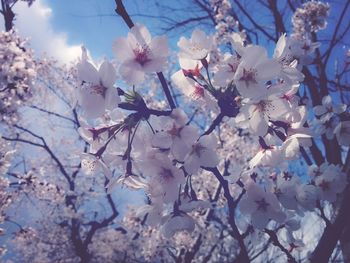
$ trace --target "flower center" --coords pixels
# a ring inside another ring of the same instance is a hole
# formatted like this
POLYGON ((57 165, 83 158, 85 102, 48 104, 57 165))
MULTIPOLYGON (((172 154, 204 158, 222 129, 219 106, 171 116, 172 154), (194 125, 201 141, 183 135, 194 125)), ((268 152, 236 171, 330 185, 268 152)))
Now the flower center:
POLYGON ((201 51, 204 49, 198 44, 200 43, 193 42, 191 47, 189 48, 192 52, 201 51))
POLYGON ((324 180, 322 180, 322 181, 319 185, 320 188, 324 191, 326 191, 330 189, 330 183, 328 181, 324 180))
POLYGON ((191 154, 195 154, 199 157, 200 157, 203 150, 205 150, 205 146, 204 148, 201 144, 197 143, 194 143, 196 144, 192 145, 192 149, 191 154))
POLYGON ((229 68, 228 72, 230 72, 235 73, 237 69, 240 62, 238 59, 235 59, 233 62, 229 63, 227 63, 227 64, 229 68))
POLYGON ((267 100, 264 100, 260 101, 260 102, 256 104, 256 110, 257 110, 265 114, 269 117, 270 113, 270 111, 273 111, 274 110, 274 106, 272 105, 271 101, 267 100))
POLYGON ((265 200, 263 197, 261 200, 256 200, 255 202, 257 205, 257 210, 264 211, 262 212, 267 212, 267 209, 269 205, 265 200))
POLYGON ((305 42, 302 48, 305 52, 305 53, 310 50, 311 46, 310 48, 310 45, 309 45, 305 42))
POLYGON ((174 179, 174 176, 171 170, 166 168, 162 167, 162 169, 160 173, 161 177, 166 181, 171 180, 173 177, 174 179))
POLYGON ((196 84, 195 83, 194 90, 191 95, 194 99, 199 99, 204 97, 204 89, 198 85, 196 84))
POLYGON ((175 124, 173 124, 173 127, 169 130, 166 132, 172 136, 172 138, 177 137, 181 138, 179 137, 181 137, 180 131, 181 133, 181 129, 177 128, 175 124))
POLYGON ((149 54, 150 56, 150 50, 148 46, 146 45, 138 45, 138 47, 134 49, 133 50, 135 56, 135 60, 142 66, 143 66, 148 62, 150 61, 149 54))
POLYGON ((243 69, 243 70, 241 78, 238 80, 243 81, 244 81, 247 87, 250 85, 248 84, 254 83, 252 84, 257 84, 256 78, 257 76, 257 70, 252 68, 248 70, 244 68, 243 69))
POLYGON ((90 90, 90 94, 94 94, 99 95, 103 97, 105 97, 105 93, 107 89, 107 88, 102 85, 92 85, 90 90))

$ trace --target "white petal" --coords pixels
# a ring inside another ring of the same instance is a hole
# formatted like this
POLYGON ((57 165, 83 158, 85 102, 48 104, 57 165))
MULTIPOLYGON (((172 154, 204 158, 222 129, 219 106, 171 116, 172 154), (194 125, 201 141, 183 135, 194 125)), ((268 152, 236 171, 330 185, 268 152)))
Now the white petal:
POLYGON ((99 69, 99 74, 101 82, 104 87, 112 87, 114 84, 117 78, 117 74, 115 69, 113 65, 109 62, 105 60, 101 65, 99 69))
POLYGON ((137 42, 141 44, 142 45, 146 44, 148 45, 151 41, 151 36, 148 30, 144 25, 136 24, 135 26, 131 28, 130 33, 136 38, 137 42))
POLYGON ((265 228, 267 225, 269 221, 269 216, 265 213, 257 211, 258 212, 253 213, 251 217, 252 225, 257 228, 261 230, 265 228))
POLYGON ((190 154, 185 160, 185 162, 184 167, 187 173, 192 174, 196 173, 199 170, 200 166, 200 161, 198 157, 194 154, 190 154))
POLYGON ((332 99, 330 95, 326 95, 328 96, 324 96, 322 100, 322 104, 327 107, 332 106, 332 99))
POLYGON ((257 65, 256 68, 258 72, 258 76, 259 80, 272 80, 276 78, 277 78, 281 71, 281 66, 277 61, 273 59, 268 59, 270 60, 265 60, 265 61, 257 65))
POLYGON ((200 160, 199 158, 200 164, 201 166, 206 167, 215 167, 218 165, 219 161, 218 157, 215 151, 211 149, 205 149, 207 150, 202 150, 200 154, 200 160))
POLYGON ((154 37, 150 45, 150 48, 153 54, 153 56, 158 57, 156 56, 163 57, 167 57, 168 55, 169 50, 168 49, 168 44, 167 37, 166 36, 162 36, 158 37, 154 37))
POLYGON ((152 140, 152 144, 153 146, 158 148, 165 149, 170 148, 171 144, 172 146, 172 141, 171 137, 168 133, 161 131, 163 132, 158 132, 153 135, 152 140))
POLYGON ((253 111, 253 112, 249 121, 250 127, 253 133, 260 136, 264 136, 267 132, 268 128, 268 124, 263 113, 261 111, 257 110, 253 111))
POLYGON ((119 69, 119 72, 125 81, 129 84, 139 84, 143 82, 145 78, 145 74, 140 67, 141 66, 137 63, 132 61, 129 61, 122 64, 119 69))
POLYGON ((320 116, 324 114, 326 112, 326 108, 322 105, 318 105, 313 108, 314 110, 314 112, 316 116, 320 116))
POLYGON ((115 40, 113 44, 112 49, 115 55, 119 60, 123 61, 133 59, 135 55, 134 54, 132 49, 127 39, 123 38, 119 38, 115 40))
POLYGON ((116 88, 112 87, 109 87, 106 92, 106 96, 105 101, 106 109, 111 110, 116 109, 121 100, 118 94, 118 90, 116 88))
POLYGON ((79 80, 82 81, 88 82, 94 84, 99 84, 99 75, 95 67, 90 63, 86 61, 82 61, 77 64, 77 71, 79 80))

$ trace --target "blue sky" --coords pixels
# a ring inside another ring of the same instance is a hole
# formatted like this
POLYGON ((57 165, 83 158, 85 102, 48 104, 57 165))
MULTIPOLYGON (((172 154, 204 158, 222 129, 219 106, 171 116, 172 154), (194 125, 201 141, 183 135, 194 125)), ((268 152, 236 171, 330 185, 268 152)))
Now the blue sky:
MULTIPOLYGON (((29 9, 25 3, 20 2, 16 4, 15 11, 18 16, 15 22, 16 27, 22 36, 29 37, 31 45, 38 55, 45 51, 48 55, 58 58, 61 61, 66 62, 79 56, 80 52, 80 47, 83 43, 89 50, 94 59, 101 59, 105 56, 112 58, 113 56, 111 48, 113 41, 118 37, 127 35, 128 31, 127 27, 120 17, 115 14, 115 2, 112 0, 105 1, 95 0, 79 0, 69 1, 47 0, 36 0, 29 9)), ((139 14, 141 9, 144 13, 156 12, 149 4, 150 2, 145 0, 131 1, 124 1, 127 9, 130 14, 139 14)), ((134 22, 146 24, 154 36, 159 26, 155 19, 148 19, 141 17, 136 17, 134 22)), ((177 40, 173 39, 170 46, 175 47, 177 40)), ((164 1, 165 4, 174 4, 174 1, 164 1)))
MULTIPOLYGON (((18 3, 15 10, 18 15, 16 24, 21 34, 31 38, 32 47, 40 54, 42 51, 46 51, 49 55, 55 56, 66 62, 74 57, 80 50, 79 46, 83 44, 88 48, 95 59, 100 59, 104 56, 111 58, 113 55, 111 49, 113 40, 118 37, 127 35, 128 29, 122 19, 115 14, 115 0, 73 0, 69 1, 57 0, 36 0, 30 9, 25 3, 18 3)), ((174 17, 174 13, 165 14, 159 9, 153 5, 153 1, 149 0, 126 0, 125 5, 127 10, 132 15, 140 13, 154 15, 162 15, 170 17, 174 17)), ((157 19, 153 19, 137 16, 132 17, 135 22, 146 24, 153 36, 159 34, 162 25, 157 19)), ((331 7, 331 18, 336 18, 340 11, 338 1, 332 1, 331 7)), ((170 46, 176 49, 176 43, 180 35, 170 34, 170 46)), ((167 0, 162 0, 161 4, 165 6, 176 6, 178 2, 167 0)), ((257 18, 263 24, 269 19, 265 14, 259 14, 257 18)), ((329 23, 328 29, 332 29, 336 25, 329 23)), ((288 14, 286 20, 291 20, 288 14)))
POLYGON ((75 44, 84 43, 89 49, 93 55, 99 57, 105 55, 111 56, 111 46, 113 41, 117 36, 126 35, 128 31, 128 29, 118 17, 114 13, 115 5, 114 1, 82 0, 69 1, 69 6, 67 9, 68 1, 47 0, 47 3, 54 11, 52 15, 52 25, 55 30, 60 31, 67 32, 68 38, 68 43, 75 44))

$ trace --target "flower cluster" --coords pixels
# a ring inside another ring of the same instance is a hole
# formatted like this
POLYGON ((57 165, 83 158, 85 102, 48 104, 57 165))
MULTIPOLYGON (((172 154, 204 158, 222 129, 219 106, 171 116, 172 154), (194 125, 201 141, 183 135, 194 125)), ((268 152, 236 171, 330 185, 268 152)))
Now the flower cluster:
POLYGON ((294 34, 298 37, 304 37, 309 34, 326 28, 327 24, 326 20, 329 14, 329 8, 330 10, 329 4, 318 1, 308 1, 301 6, 303 7, 298 8, 295 12, 292 19, 294 34))
POLYGON ((318 167, 314 165, 309 167, 309 172, 311 179, 312 177, 312 182, 315 186, 317 190, 317 196, 319 200, 326 200, 331 202, 335 202, 337 195, 343 191, 346 186, 346 174, 342 170, 339 165, 324 163, 318 167))
MULTIPOLYGON (((299 88, 304 79, 302 68, 313 60, 313 54, 319 45, 306 38, 288 37, 284 34, 278 39, 272 57, 264 47, 245 43, 243 37, 228 37, 234 52, 230 53, 221 52, 221 41, 196 28, 190 38, 182 37, 178 40, 180 69, 172 75, 171 80, 184 95, 187 102, 195 102, 198 110, 205 116, 215 117, 211 124, 201 128, 195 125, 182 108, 167 110, 150 108, 137 86, 145 84, 146 80, 157 72, 165 91, 167 87, 160 72, 166 66, 168 50, 165 37, 152 38, 144 25, 134 25, 126 38, 117 39, 112 48, 120 63, 118 71, 111 63, 104 61, 98 70, 88 61, 85 49, 78 65, 78 75, 89 98, 80 102, 89 120, 79 128, 80 135, 90 146, 90 152, 82 155, 82 166, 87 174, 104 173, 108 181, 107 192, 111 194, 117 185, 124 185, 132 189, 143 190, 147 197, 147 203, 136 212, 149 226, 158 227, 164 238, 170 238, 182 231, 191 232, 196 230, 195 212, 202 209, 212 209, 212 205, 192 183, 204 173, 210 171, 216 175, 219 170, 223 170, 233 192, 244 194, 238 206, 247 223, 260 230, 267 228, 271 221, 285 225, 289 241, 294 247, 303 243, 292 234, 300 227, 300 215, 315 208, 320 201, 334 202, 347 183, 340 166, 326 163, 312 170, 321 169, 320 175, 306 177, 302 180, 288 170, 288 163, 308 151, 315 133, 308 123, 308 110, 299 96, 299 88), (246 135, 250 140, 245 142, 250 149, 244 151, 251 155, 241 159, 234 156, 234 145, 225 142, 225 135, 216 136, 215 131, 218 126, 226 131, 231 130, 246 135), (125 83, 133 86, 132 90, 112 87, 117 77, 117 70, 125 83), (114 96, 108 96, 110 90, 114 96)), ((326 123, 338 117, 347 110, 345 105, 333 105, 329 96, 325 96, 322 104, 313 108, 320 123, 326 123)), ((339 121, 333 130, 340 145, 347 146, 349 141, 349 121, 339 121)), ((213 6, 217 5, 225 10, 218 10, 218 20, 223 19, 230 8, 229 2, 213 1, 213 6)), ((312 22, 311 31, 316 31, 316 22, 312 22)), ((314 3, 304 6, 307 11, 314 3)))
MULTIPOLYGON (((7 141, 3 140, 0 136, 0 193, 0 226, 2 225, 4 221, 6 216, 5 212, 6 208, 8 208, 12 202, 13 196, 12 198, 12 194, 8 191, 10 182, 4 175, 5 175, 10 167, 11 163, 11 160, 15 152, 13 149, 12 151, 10 145, 7 141)), ((6 252, 6 247, 0 246, 0 259, 6 252)), ((4 235, 5 234, 5 230, 4 229, 0 227, 0 236, 4 235)))
POLYGON ((216 24, 215 28, 216 30, 215 35, 215 39, 220 42, 224 42, 228 40, 228 38, 234 37, 238 38, 245 39, 245 32, 238 32, 240 33, 235 32, 238 26, 238 22, 235 19, 232 14, 232 7, 230 1, 226 0, 211 0, 210 3, 211 7, 214 11, 214 16, 216 24))
POLYGON ((34 78, 36 74, 32 51, 26 48, 26 43, 13 30, 9 32, 0 32, 0 62, 1 66, 0 75, 0 119, 9 122, 13 122, 17 120, 17 108, 25 102, 29 98, 34 78))
POLYGON ((318 118, 314 120, 314 126, 317 133, 321 135, 324 134, 329 140, 333 139, 335 134, 340 145, 349 146, 349 137, 350 121, 342 117, 346 114, 347 106, 341 103, 335 104, 332 102, 332 98, 328 95, 322 98, 322 105, 318 105, 314 107, 314 114, 318 118))

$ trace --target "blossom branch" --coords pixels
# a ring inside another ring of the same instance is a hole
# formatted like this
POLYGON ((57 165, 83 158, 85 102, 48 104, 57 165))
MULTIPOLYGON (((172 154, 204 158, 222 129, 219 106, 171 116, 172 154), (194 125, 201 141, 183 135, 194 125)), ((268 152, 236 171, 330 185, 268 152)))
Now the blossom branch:
MULTIPOLYGON (((115 10, 118 15, 120 15, 130 29, 134 26, 134 24, 132 20, 126 10, 124 5, 123 4, 122 0, 115 0, 116 5, 116 9, 115 10)), ((177 108, 176 107, 176 106, 173 99, 166 81, 162 72, 157 72, 157 75, 160 81, 164 92, 169 104, 171 109, 177 108)))
POLYGON ((280 248, 283 253, 287 256, 288 260, 288 262, 293 263, 297 263, 297 262, 293 256, 290 253, 280 242, 277 235, 274 230, 265 229, 265 233, 267 233, 269 235, 270 239, 274 245, 280 248))
POLYGON ((205 170, 212 172, 220 183, 223 189, 225 198, 226 198, 228 206, 229 211, 228 220, 231 227, 233 231, 234 236, 237 240, 241 249, 237 259, 238 262, 250 262, 247 250, 245 245, 244 240, 239 232, 238 228, 235 221, 235 211, 236 203, 232 196, 228 185, 228 181, 224 179, 220 172, 217 168, 210 168, 206 167, 205 170))

